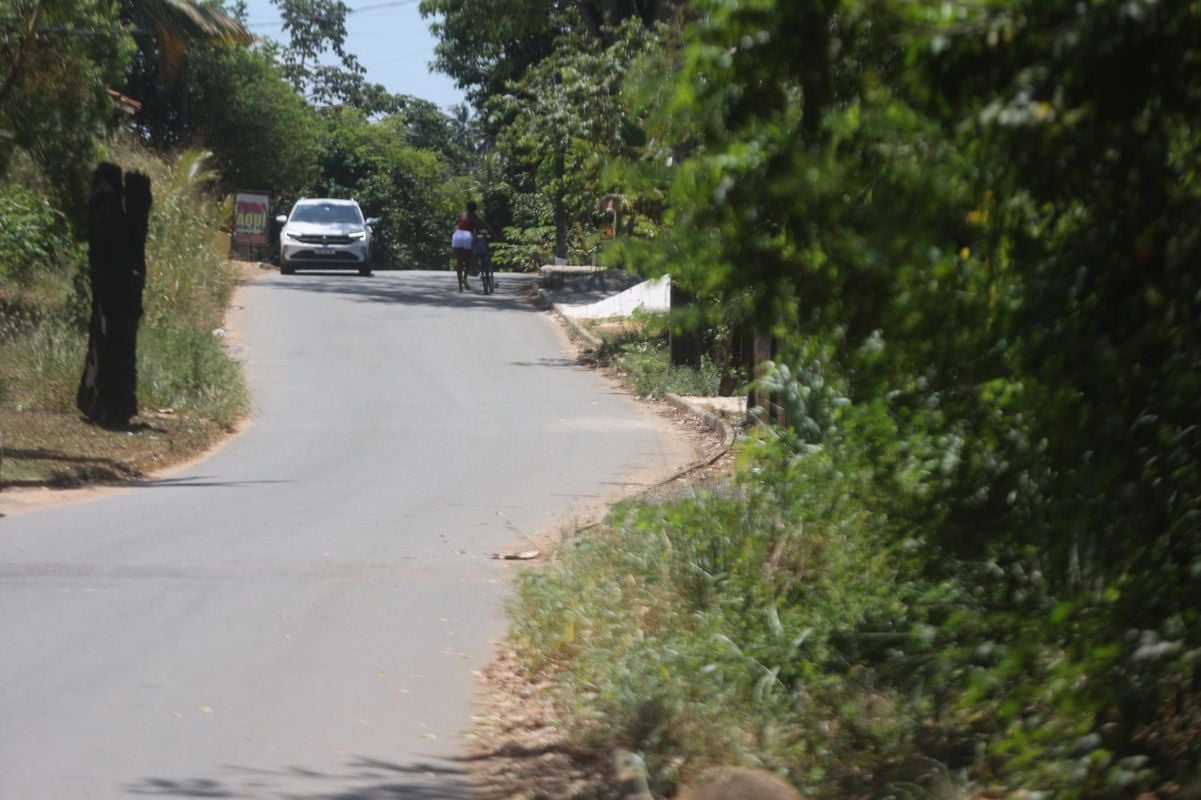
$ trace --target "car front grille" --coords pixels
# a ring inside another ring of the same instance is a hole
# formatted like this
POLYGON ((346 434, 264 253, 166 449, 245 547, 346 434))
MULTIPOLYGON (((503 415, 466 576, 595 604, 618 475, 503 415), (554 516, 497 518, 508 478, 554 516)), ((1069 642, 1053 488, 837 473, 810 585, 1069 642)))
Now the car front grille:
POLYGON ((354 241, 348 236, 324 235, 302 235, 297 237, 299 241, 306 244, 319 245, 342 246, 351 244, 354 241))
POLYGON ((346 251, 338 251, 331 253, 321 253, 311 250, 301 250, 288 257, 295 259, 333 261, 360 261, 359 256, 352 252, 346 251))

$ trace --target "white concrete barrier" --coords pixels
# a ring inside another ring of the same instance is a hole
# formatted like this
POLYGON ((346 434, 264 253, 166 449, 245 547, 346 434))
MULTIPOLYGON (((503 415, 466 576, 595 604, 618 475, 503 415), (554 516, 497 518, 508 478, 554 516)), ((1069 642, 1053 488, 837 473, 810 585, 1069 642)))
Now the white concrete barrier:
POLYGON ((580 319, 598 319, 628 317, 639 307, 648 311, 670 311, 670 275, 665 275, 658 279, 644 282, 613 296, 591 304, 558 304, 557 309, 564 315, 580 319))

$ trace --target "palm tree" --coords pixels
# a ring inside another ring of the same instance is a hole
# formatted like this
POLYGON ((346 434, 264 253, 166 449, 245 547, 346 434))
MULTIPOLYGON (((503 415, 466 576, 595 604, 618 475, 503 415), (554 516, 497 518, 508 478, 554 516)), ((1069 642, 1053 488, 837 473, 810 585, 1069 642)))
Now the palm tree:
MULTIPOLYGON (((193 0, 122 0, 121 20, 134 26, 135 32, 152 32, 158 44, 161 62, 161 74, 171 81, 178 76, 189 46, 198 43, 228 43, 248 46, 255 40, 239 22, 218 8, 198 4, 193 0)), ((13 16, 11 28, 18 34, 12 39, 6 39, 0 49, 0 107, 16 83, 29 59, 30 52, 39 46, 37 36, 42 30, 42 19, 46 11, 46 0, 37 0, 23 9, 18 6, 10 10, 13 16)), ((92 35, 93 29, 67 29, 58 31, 66 34, 92 35)))
POLYGON ((142 101, 142 110, 138 117, 141 127, 158 144, 172 146, 184 143, 188 137, 189 121, 187 73, 190 53, 203 46, 225 44, 245 47, 253 43, 254 37, 236 20, 218 6, 200 3, 195 0, 120 0, 120 14, 122 21, 133 29, 139 50, 127 75, 123 92, 142 101))
POLYGON ((216 7, 198 4, 195 0, 122 0, 121 9, 122 19, 135 25, 139 31, 148 31, 154 34, 159 48, 161 73, 167 80, 175 80, 179 75, 189 47, 199 43, 210 44, 225 43, 249 46, 254 40, 241 23, 216 7))
POLYGON ((4 69, 3 79, 0 83, 0 108, 2 108, 6 97, 16 84, 17 78, 24 66, 36 32, 44 10, 44 0, 39 0, 27 15, 16 14, 16 21, 20 25, 14 26, 19 32, 14 46, 9 47, 6 38, 4 47, 0 47, 0 64, 4 69))

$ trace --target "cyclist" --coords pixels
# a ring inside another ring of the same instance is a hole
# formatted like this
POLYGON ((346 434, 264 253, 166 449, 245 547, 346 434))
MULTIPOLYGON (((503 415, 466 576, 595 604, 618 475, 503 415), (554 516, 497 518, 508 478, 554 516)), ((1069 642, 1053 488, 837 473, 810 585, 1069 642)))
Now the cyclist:
POLYGON ((475 201, 468 201, 464 212, 460 214, 456 222, 456 228, 452 238, 452 249, 455 257, 456 273, 460 292, 471 288, 467 278, 472 269, 473 245, 476 235, 483 231, 487 231, 489 235, 494 235, 492 228, 478 211, 478 207, 475 201))

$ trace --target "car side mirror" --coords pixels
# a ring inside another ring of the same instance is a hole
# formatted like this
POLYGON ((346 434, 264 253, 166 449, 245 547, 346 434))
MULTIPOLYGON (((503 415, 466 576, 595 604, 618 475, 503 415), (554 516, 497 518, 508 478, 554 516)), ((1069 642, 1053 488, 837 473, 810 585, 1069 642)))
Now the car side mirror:
POLYGON ((275 221, 279 224, 285 224, 287 221, 287 215, 279 215, 275 217, 275 221))
POLYGON ((365 226, 372 226, 378 224, 380 220, 378 217, 368 217, 365 221, 365 226))

